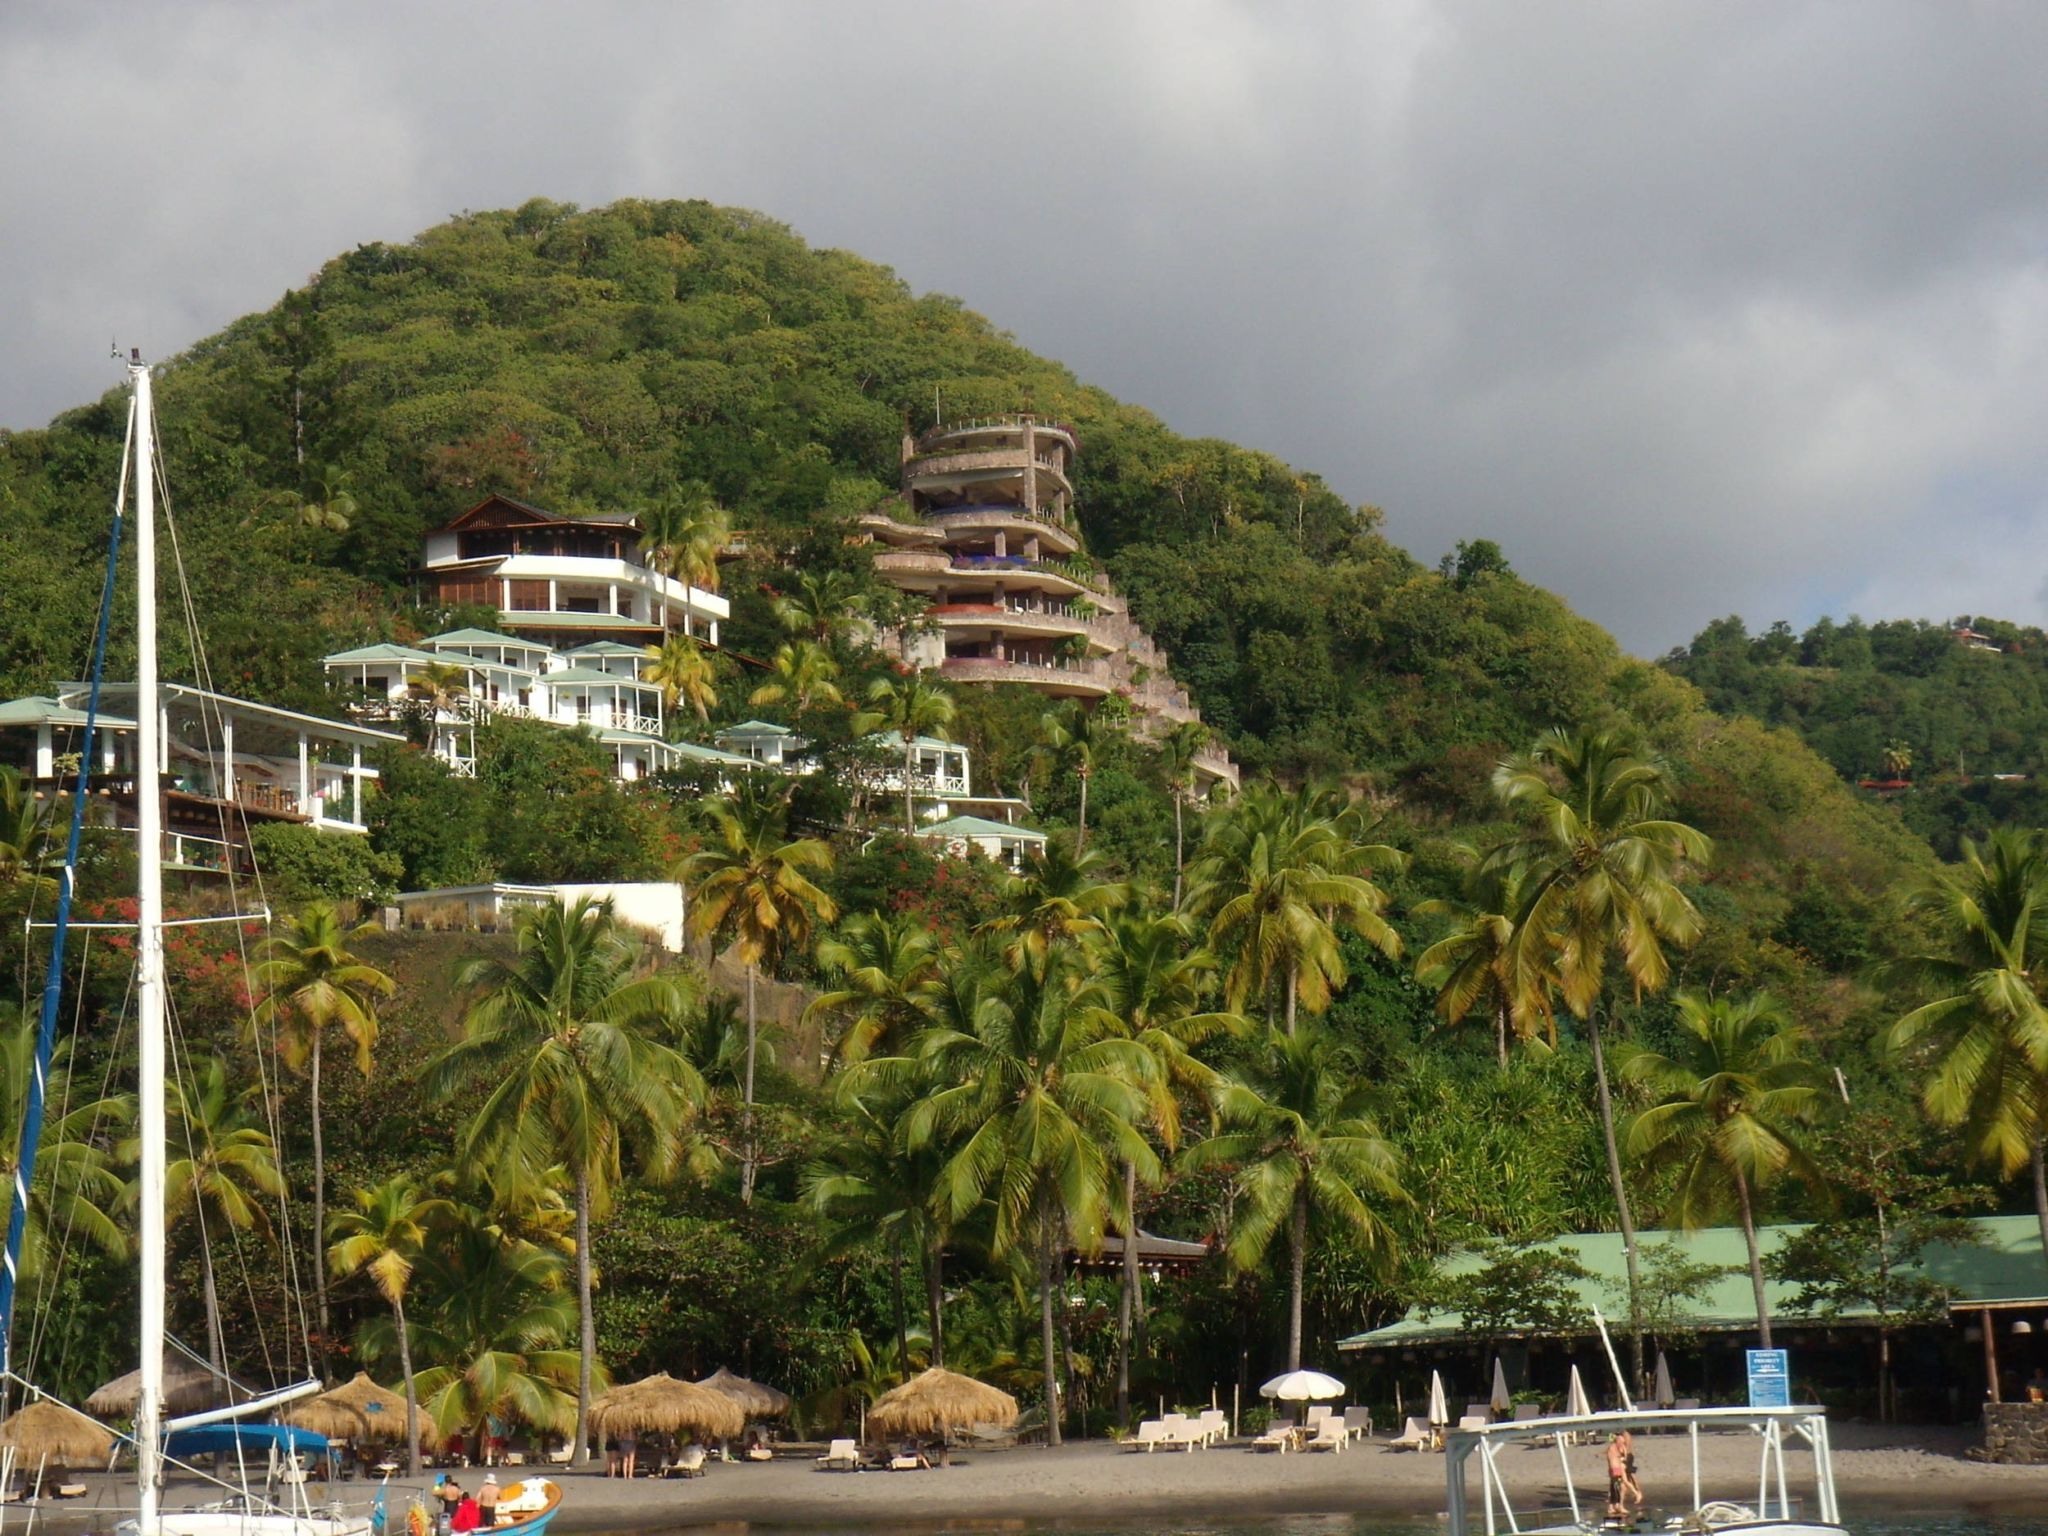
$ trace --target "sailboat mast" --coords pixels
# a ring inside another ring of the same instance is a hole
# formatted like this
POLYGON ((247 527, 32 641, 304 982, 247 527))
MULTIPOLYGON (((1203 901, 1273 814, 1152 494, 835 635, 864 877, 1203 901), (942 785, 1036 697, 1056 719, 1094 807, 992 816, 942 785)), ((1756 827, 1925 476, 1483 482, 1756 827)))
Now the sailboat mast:
POLYGON ((135 1418, 140 1536, 155 1536, 160 1527, 160 1459, 165 1329, 166 1066, 160 774, 163 750, 157 664, 156 561, 154 519, 154 424, 150 368, 139 362, 129 368, 136 408, 135 446, 138 686, 135 780, 139 882, 137 999, 139 1124, 140 1390, 135 1418))

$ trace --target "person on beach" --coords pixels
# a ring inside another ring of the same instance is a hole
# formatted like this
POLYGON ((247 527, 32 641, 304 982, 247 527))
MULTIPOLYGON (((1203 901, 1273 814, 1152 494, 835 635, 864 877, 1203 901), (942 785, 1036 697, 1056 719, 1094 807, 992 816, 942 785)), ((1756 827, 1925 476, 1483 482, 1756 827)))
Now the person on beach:
POLYGON ((1611 1434, 1605 1450, 1605 1459, 1608 1482, 1606 1517, 1612 1522, 1623 1518, 1625 1511, 1623 1501, 1626 1479, 1626 1452, 1622 1449, 1620 1433, 1611 1434))
POLYGON ((495 1525, 500 1491, 495 1474, 488 1473, 476 1497, 479 1514, 479 1525, 487 1530, 495 1525))

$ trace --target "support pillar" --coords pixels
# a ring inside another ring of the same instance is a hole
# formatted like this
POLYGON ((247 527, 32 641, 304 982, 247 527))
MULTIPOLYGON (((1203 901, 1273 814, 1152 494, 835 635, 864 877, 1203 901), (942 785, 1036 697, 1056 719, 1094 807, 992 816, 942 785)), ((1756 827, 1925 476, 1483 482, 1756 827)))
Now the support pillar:
POLYGON ((357 826, 363 825, 362 804, 362 749, 359 743, 351 747, 351 769, 352 819, 357 826))
POLYGON ((234 733, 232 717, 224 714, 221 719, 222 731, 222 771, 221 798, 232 804, 238 801, 234 760, 234 733))
POLYGON ((1027 419, 1023 425, 1023 439, 1025 464, 1023 498, 1026 511, 1035 514, 1038 508, 1036 477, 1035 423, 1027 419))
POLYGON ((52 727, 46 722, 37 726, 34 753, 33 777, 40 780, 48 780, 54 777, 54 756, 52 727))
POLYGON ((2002 1402, 1999 1380, 1999 1372, 1993 1312, 1988 1307, 1979 1312, 1983 1339, 1987 1385, 1986 1401, 1995 1404, 2002 1402))
POLYGON ((308 737, 302 730, 297 737, 298 775, 298 806, 301 814, 313 815, 312 806, 308 737))

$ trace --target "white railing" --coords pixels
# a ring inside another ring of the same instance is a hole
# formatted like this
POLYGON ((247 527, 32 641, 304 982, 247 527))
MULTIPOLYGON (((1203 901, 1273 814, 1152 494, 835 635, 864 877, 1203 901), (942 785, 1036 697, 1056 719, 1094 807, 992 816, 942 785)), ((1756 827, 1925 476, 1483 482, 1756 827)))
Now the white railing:
POLYGON ((631 713, 624 713, 613 716, 616 728, 635 733, 659 737, 663 735, 663 722, 657 717, 631 713))

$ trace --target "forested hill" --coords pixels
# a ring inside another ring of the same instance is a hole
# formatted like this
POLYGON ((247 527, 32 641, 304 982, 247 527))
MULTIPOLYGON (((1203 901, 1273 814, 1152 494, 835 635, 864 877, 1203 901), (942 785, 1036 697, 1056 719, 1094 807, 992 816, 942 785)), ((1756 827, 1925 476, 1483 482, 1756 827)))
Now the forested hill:
POLYGON ((1890 797, 1905 821, 1951 855, 1959 838, 2005 823, 2048 825, 2044 772, 2048 767, 2048 636, 2041 629, 1981 616, 1963 616, 1943 625, 1919 621, 1820 620, 1801 634, 1782 621, 1753 636, 1738 617, 1718 620, 1664 660, 1666 668, 1698 687, 1712 708, 1794 731, 1844 777, 1890 797))
MULTIPOLYGON (((1225 441, 1188 439, 1023 348, 953 299, 913 294, 887 270, 840 251, 815 250, 768 218, 694 202, 627 202, 584 212, 537 200, 515 211, 463 215, 403 245, 368 244, 330 261, 307 286, 172 360, 158 392, 183 548, 221 687, 320 708, 319 654, 341 645, 415 632, 401 583, 424 531, 494 489, 557 508, 618 508, 690 480, 706 481, 744 529, 826 561, 853 559, 834 523, 892 491, 901 431, 928 423, 935 394, 949 417, 1025 408, 1074 422, 1082 437, 1078 492, 1087 539, 1247 768, 1352 775, 1394 798, 1420 826, 1484 817, 1491 764, 1547 726, 1632 722, 1675 759, 1688 787, 1688 812, 1723 843, 1713 901, 1741 916, 1742 956, 1715 961, 1724 976, 1769 972, 1819 942, 1799 927, 1816 903, 1854 928, 1905 867, 1928 857, 1887 808, 1863 804, 1790 737, 1710 714, 1685 682, 1623 655, 1610 636, 1516 576, 1492 545, 1463 546, 1440 570, 1420 564, 1382 534, 1378 512, 1349 506, 1312 474, 1225 441), (319 514, 343 496, 353 503, 345 532, 319 514)), ((0 561, 9 585, 0 613, 0 689, 16 695, 76 673, 84 650, 122 433, 121 399, 113 394, 40 430, 0 438, 0 561)), ((1825 970, 1856 964, 1864 946, 1837 923, 1825 970)), ((734 633, 746 635, 757 583, 737 572, 734 633)))

